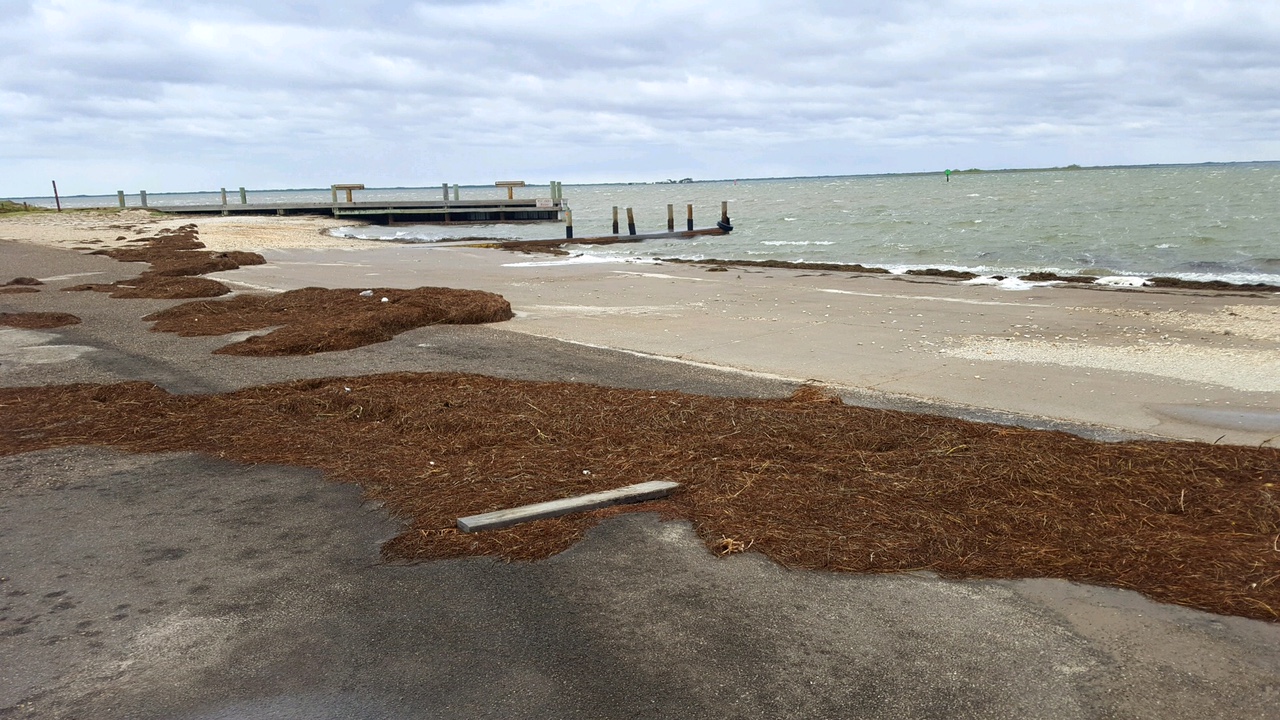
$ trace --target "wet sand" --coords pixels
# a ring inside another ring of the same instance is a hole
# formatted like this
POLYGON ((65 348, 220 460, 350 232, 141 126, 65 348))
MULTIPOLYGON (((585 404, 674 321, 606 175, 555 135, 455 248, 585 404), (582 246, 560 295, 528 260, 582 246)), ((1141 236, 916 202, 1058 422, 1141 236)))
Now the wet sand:
MULTIPOLYGON (((935 278, 747 268, 711 273, 704 266, 640 263, 585 263, 478 248, 388 244, 323 236, 334 220, 303 218, 197 218, 200 238, 211 250, 258 250, 268 263, 208 276, 243 291, 278 291, 314 286, 339 288, 443 286, 497 292, 509 300, 518 316, 500 327, 515 332, 779 378, 814 381, 837 388, 851 402, 896 407, 926 403, 1098 426, 1102 430, 1252 445, 1274 441, 1280 434, 1280 297, 1246 293, 1063 286, 1014 291, 935 278)), ((0 237, 64 246, 182 224, 193 219, 109 213, 76 227, 55 215, 0 220, 0 237)))
POLYGON ((917 399, 1184 439, 1259 444, 1280 434, 1280 299, 1243 294, 1057 287, 1015 292, 938 280, 782 270, 710 272, 698 266, 638 263, 558 264, 554 260, 472 248, 397 246, 356 251, 280 250, 265 252, 268 263, 212 276, 246 289, 284 290, 313 285, 336 287, 446 285, 494 291, 509 299, 517 315, 504 329, 686 362, 832 385, 852 401, 892 406, 917 399))

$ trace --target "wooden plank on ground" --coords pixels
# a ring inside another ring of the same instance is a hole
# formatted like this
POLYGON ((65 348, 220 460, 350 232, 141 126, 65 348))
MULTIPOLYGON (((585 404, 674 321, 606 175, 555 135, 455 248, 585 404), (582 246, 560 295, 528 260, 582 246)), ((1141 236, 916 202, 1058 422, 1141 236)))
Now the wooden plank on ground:
POLYGON ((680 484, 668 481, 650 481, 611 490, 570 498, 540 503, 459 518, 457 522, 458 529, 464 532, 498 529, 533 520, 554 517, 577 512, 582 512, 618 504, 642 502, 667 496, 680 484))

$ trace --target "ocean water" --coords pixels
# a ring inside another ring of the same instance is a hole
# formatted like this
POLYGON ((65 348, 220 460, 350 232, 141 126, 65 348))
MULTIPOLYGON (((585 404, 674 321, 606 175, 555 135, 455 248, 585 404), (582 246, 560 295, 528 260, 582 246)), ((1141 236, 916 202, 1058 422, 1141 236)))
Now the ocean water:
MULTIPOLYGON (((622 230, 626 232, 625 207, 634 208, 638 233, 666 230, 666 204, 674 204, 677 230, 685 226, 686 204, 694 204, 696 227, 714 226, 722 201, 728 201, 734 232, 728 236, 604 246, 567 246, 579 261, 658 258, 777 260, 866 264, 898 272, 919 268, 961 269, 988 275, 1049 271, 1067 274, 1157 276, 1280 284, 1280 161, 1221 165, 1165 166, 952 174, 949 182, 941 175, 898 175, 723 181, 681 184, 564 185, 565 198, 573 213, 577 237, 609 234, 612 206, 620 207, 622 230)), ((367 239, 431 242, 467 237, 536 238, 564 237, 560 224, 351 227, 334 233, 367 239)), ((327 190, 251 192, 250 202, 328 201, 327 190)), ((438 188, 363 191, 359 200, 439 198, 438 188)), ((217 194, 150 195, 151 205, 218 201, 217 194)), ((497 198, 504 190, 490 188, 462 188, 462 199, 497 198)), ((548 196, 547 186, 519 188, 521 196, 548 196)), ((63 203, 93 202, 93 198, 74 198, 63 203)))
MULTIPOLYGON (((638 233, 665 230, 667 203, 675 205, 676 228, 684 228, 687 203, 695 205, 695 227, 709 227, 718 219, 721 201, 728 201, 734 232, 727 236, 603 246, 567 246, 585 259, 661 258, 777 260, 866 264, 901 272, 908 269, 939 268, 1008 275, 1047 271, 1070 274, 1157 276, 1280 284, 1280 163, 953 174, 948 183, 941 174, 705 182, 690 184, 564 186, 578 238, 611 232, 611 207, 619 205, 623 233, 626 207, 634 208, 638 233)), ((431 241, 463 236, 524 237, 563 237, 560 227, 545 225, 506 226, 353 228, 342 232, 355 237, 431 241)))

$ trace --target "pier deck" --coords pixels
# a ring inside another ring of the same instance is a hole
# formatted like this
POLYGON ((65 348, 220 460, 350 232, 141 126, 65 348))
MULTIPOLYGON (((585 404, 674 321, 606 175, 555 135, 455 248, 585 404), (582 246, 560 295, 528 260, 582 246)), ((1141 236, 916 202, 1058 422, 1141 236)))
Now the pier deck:
POLYGON ((557 199, 519 198, 475 200, 316 202, 149 206, 152 211, 177 214, 216 215, 311 215, 354 218, 377 224, 471 223, 488 222, 550 222, 559 220, 563 202, 557 199))

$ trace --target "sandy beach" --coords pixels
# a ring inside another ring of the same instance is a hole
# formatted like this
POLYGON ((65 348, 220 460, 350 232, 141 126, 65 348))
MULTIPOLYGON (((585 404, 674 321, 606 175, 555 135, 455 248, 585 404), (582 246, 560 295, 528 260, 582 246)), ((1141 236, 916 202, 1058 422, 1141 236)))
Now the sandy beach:
POLYGON ((82 250, 123 245, 134 237, 194 221, 208 249, 260 251, 268 263, 209 276, 245 292, 272 292, 316 285, 335 288, 444 286, 497 292, 509 300, 517 315, 501 329, 761 376, 820 383, 839 390, 850 402, 877 406, 982 411, 1028 423, 1057 421, 1095 427, 1099 433, 1128 433, 1252 445, 1271 442, 1280 434, 1280 297, 1249 293, 1123 288, 1039 287, 1020 292, 931 278, 751 268, 712 273, 704 266, 647 262, 579 263, 573 259, 455 246, 405 245, 332 237, 326 230, 351 223, 319 218, 175 218, 137 211, 79 212, 0 217, 0 238, 82 250))

